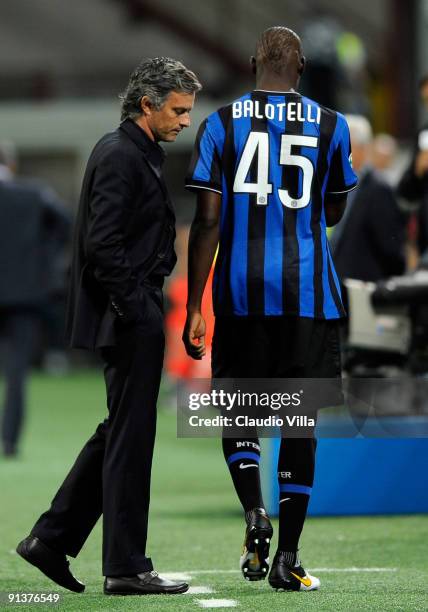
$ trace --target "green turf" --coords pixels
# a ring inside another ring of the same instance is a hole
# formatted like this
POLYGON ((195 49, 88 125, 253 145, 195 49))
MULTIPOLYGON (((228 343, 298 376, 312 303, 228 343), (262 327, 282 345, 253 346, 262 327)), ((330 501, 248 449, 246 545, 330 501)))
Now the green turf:
MULTIPOLYGON (((160 410, 157 443, 155 452, 148 550, 159 572, 176 571, 220 570, 213 574, 192 574, 191 585, 208 586, 216 591, 211 595, 195 595, 110 598, 103 596, 100 555, 100 524, 94 531, 78 559, 72 561, 73 572, 88 585, 83 595, 74 595, 54 586, 37 571, 12 552, 20 538, 26 535, 34 521, 46 506, 83 443, 104 415, 104 391, 100 374, 87 372, 54 379, 38 375, 32 378, 29 393, 29 413, 20 458, 12 461, 0 458, 0 591, 57 592, 62 594, 61 610, 129 610, 201 610, 195 599, 215 598, 236 600, 242 611, 311 610, 347 611, 370 610, 427 610, 427 565, 428 519, 423 516, 308 519, 302 540, 301 554, 307 568, 385 567, 398 569, 383 573, 355 572, 345 573, 319 572, 323 589, 316 593, 275 593, 266 582, 246 583, 238 573, 221 573, 236 568, 243 536, 242 519, 223 460, 218 440, 177 440, 175 433, 175 414, 167 409, 160 410)), ((0 606, 1 609, 49 610, 51 606, 0 606)))

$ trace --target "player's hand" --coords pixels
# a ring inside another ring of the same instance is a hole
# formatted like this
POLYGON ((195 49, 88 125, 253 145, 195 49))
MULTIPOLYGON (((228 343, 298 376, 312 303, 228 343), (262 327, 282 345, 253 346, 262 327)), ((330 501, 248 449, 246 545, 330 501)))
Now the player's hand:
POLYGON ((415 165, 415 174, 420 178, 421 178, 426 174, 428 173, 428 151, 423 151, 419 152, 416 158, 415 165))
POLYGON ((205 339, 206 325, 204 320, 200 312, 189 312, 187 316, 182 338, 184 343, 187 354, 195 360, 201 360, 206 353, 205 339))

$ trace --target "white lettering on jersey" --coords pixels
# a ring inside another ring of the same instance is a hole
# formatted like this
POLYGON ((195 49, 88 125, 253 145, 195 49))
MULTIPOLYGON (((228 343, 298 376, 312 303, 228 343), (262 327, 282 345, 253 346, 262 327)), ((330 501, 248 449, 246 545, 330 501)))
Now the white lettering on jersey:
POLYGON ((284 113, 286 105, 285 103, 280 103, 276 105, 276 107, 278 110, 278 121, 281 122, 284 120, 284 113))
POLYGON ((296 111, 295 106, 296 108, 296 103, 294 102, 289 102, 287 105, 287 121, 295 121, 296 119, 296 111))
POLYGON ((254 113, 255 118, 259 119, 263 119, 264 117, 265 116, 260 113, 259 103, 260 102, 256 101, 254 103, 255 111, 255 115, 254 113))
POLYGON ((236 102, 234 102, 232 106, 232 115, 234 119, 238 119, 242 117, 242 102, 238 101, 236 102))
POLYGON ((305 105, 300 102, 291 101, 287 103, 267 103, 264 107, 264 113, 259 100, 254 101, 250 99, 243 100, 235 101, 232 106, 232 115, 234 119, 245 118, 252 118, 274 120, 282 123, 286 115, 287 121, 295 121, 302 122, 306 121, 319 124, 321 120, 321 109, 310 104, 305 105))
POLYGON ((265 115, 267 119, 272 120, 275 118, 275 106, 272 104, 267 103, 265 107, 265 115))
POLYGON ((254 105, 252 99, 248 99, 243 102, 243 116, 246 117, 254 117, 254 105))

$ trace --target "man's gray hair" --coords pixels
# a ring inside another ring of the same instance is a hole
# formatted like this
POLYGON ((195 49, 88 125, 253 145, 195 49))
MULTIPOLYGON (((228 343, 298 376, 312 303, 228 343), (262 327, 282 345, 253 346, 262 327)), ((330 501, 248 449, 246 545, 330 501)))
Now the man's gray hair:
POLYGON ((372 142, 373 138, 373 133, 371 125, 367 118, 362 115, 353 114, 349 114, 345 116, 348 123, 351 135, 351 141, 357 145, 363 146, 368 145, 372 142))
POLYGON ((161 108, 169 94, 173 91, 184 93, 193 93, 199 91, 202 86, 194 73, 188 69, 179 61, 166 57, 161 57, 143 60, 132 73, 128 84, 124 92, 119 96, 122 101, 121 114, 121 120, 129 118, 134 119, 142 115, 141 100, 143 96, 148 96, 157 111, 161 108))

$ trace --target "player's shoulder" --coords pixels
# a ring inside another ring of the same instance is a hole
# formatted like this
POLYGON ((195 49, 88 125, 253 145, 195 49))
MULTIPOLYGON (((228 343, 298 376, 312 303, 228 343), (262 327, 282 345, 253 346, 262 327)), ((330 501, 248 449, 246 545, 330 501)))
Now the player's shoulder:
POLYGON ((325 124, 330 125, 329 133, 339 139, 345 138, 349 131, 348 123, 344 114, 339 111, 326 106, 321 104, 318 104, 321 110, 321 116, 328 120, 325 124))
POLYGON ((320 108, 322 113, 331 118, 336 119, 336 121, 342 124, 347 123, 345 117, 342 113, 337 110, 331 108, 320 103, 305 96, 302 96, 302 99, 307 103, 312 105, 316 105, 320 108))
POLYGON ((251 92, 244 94, 238 98, 234 99, 218 108, 205 119, 204 123, 211 132, 216 130, 222 132, 227 131, 228 125, 232 122, 234 117, 233 110, 234 106, 250 98, 251 96, 251 92))
POLYGON ((210 121, 213 122, 218 121, 219 117, 223 123, 232 118, 233 109, 235 105, 240 103, 250 98, 251 96, 251 92, 247 92, 238 98, 234 99, 229 102, 218 108, 212 113, 207 117, 206 122, 210 121))
POLYGON ((233 119, 233 107, 235 103, 246 99, 251 94, 246 94, 219 107, 205 118, 201 125, 201 130, 207 130, 215 139, 217 138, 223 141, 224 135, 227 132, 228 126, 233 119))
POLYGON ((228 105, 228 107, 233 107, 234 104, 240 102, 242 102, 246 100, 251 98, 251 97, 254 92, 248 91, 239 97, 231 101, 228 105))

